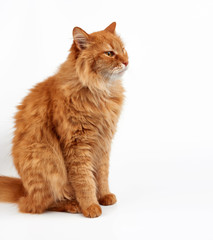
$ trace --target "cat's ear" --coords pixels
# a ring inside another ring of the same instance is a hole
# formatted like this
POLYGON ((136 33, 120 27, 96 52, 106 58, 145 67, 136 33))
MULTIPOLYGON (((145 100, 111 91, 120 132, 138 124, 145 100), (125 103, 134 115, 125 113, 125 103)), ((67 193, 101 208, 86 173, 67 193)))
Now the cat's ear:
POLYGON ((114 34, 115 33, 116 23, 117 22, 115 22, 111 23, 106 29, 105 27, 105 30, 110 32, 114 34))
POLYGON ((75 42, 78 49, 81 50, 85 49, 88 45, 89 41, 89 36, 85 31, 78 27, 75 27, 73 30, 73 34, 74 42, 75 42))

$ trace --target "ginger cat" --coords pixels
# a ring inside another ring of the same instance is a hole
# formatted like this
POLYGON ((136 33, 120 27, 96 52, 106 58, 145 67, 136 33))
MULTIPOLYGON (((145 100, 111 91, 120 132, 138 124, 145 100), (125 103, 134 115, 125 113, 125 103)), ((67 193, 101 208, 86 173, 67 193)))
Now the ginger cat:
POLYGON ((108 184, 109 158, 111 141, 115 132, 123 101, 123 88, 120 78, 127 68, 128 62, 128 55, 121 40, 115 33, 116 22, 112 22, 105 30, 88 34, 80 28, 76 27, 72 30, 74 40, 67 59, 61 66, 58 72, 53 76, 35 86, 18 107, 18 111, 15 117, 15 129, 13 141, 12 154, 15 166, 21 178, 0 177, 0 201, 11 202, 17 202, 21 213, 41 213, 47 210, 64 211, 74 213, 81 212, 84 216, 93 218, 100 216, 102 211, 100 205, 113 205, 116 201, 116 196, 110 192, 108 184))

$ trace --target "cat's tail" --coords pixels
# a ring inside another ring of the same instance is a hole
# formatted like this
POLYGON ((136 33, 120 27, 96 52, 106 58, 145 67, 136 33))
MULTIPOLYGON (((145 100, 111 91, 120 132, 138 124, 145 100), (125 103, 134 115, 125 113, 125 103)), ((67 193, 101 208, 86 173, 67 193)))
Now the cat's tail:
POLYGON ((0 176, 0 202, 4 202, 17 203, 20 197, 24 196, 24 188, 21 179, 10 177, 0 176))

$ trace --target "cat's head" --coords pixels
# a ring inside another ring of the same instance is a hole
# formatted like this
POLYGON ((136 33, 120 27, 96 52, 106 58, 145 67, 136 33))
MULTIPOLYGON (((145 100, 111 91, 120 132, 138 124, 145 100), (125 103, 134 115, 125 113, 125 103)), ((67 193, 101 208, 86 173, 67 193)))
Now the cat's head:
POLYGON ((73 28, 73 35, 74 41, 72 46, 71 51, 75 52, 76 58, 75 66, 78 74, 83 84, 87 86, 92 86, 101 87, 120 78, 127 68, 128 62, 128 56, 123 44, 119 36, 115 32, 116 23, 114 22, 105 29, 103 31, 95 32, 91 34, 87 34, 85 31, 78 27, 73 28))

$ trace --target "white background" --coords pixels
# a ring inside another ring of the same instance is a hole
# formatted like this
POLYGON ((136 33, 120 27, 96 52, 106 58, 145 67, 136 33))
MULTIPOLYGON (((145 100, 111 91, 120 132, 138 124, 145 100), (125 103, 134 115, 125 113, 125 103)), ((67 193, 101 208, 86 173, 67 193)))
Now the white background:
POLYGON ((47 213, 40 215, 19 214, 16 205, 0 203, 0 239, 37 239, 99 239, 190 240, 213 240, 213 234, 213 0, 193 0, 163 1, 153 0, 141 1, 109 0, 105 1, 95 0, 86 1, 62 0, 55 1, 51 0, 18 0, 0 0, 0 143, 0 175, 16 176, 10 154, 15 108, 31 87, 54 73, 59 65, 65 60, 72 42, 72 29, 76 26, 81 27, 89 33, 103 29, 113 21, 117 21, 117 31, 123 39, 130 57, 130 67, 124 78, 124 85, 126 89, 126 101, 112 149, 110 179, 112 192, 117 194, 118 202, 115 206, 103 207, 103 215, 96 219, 87 219, 82 216, 65 213, 47 213))

